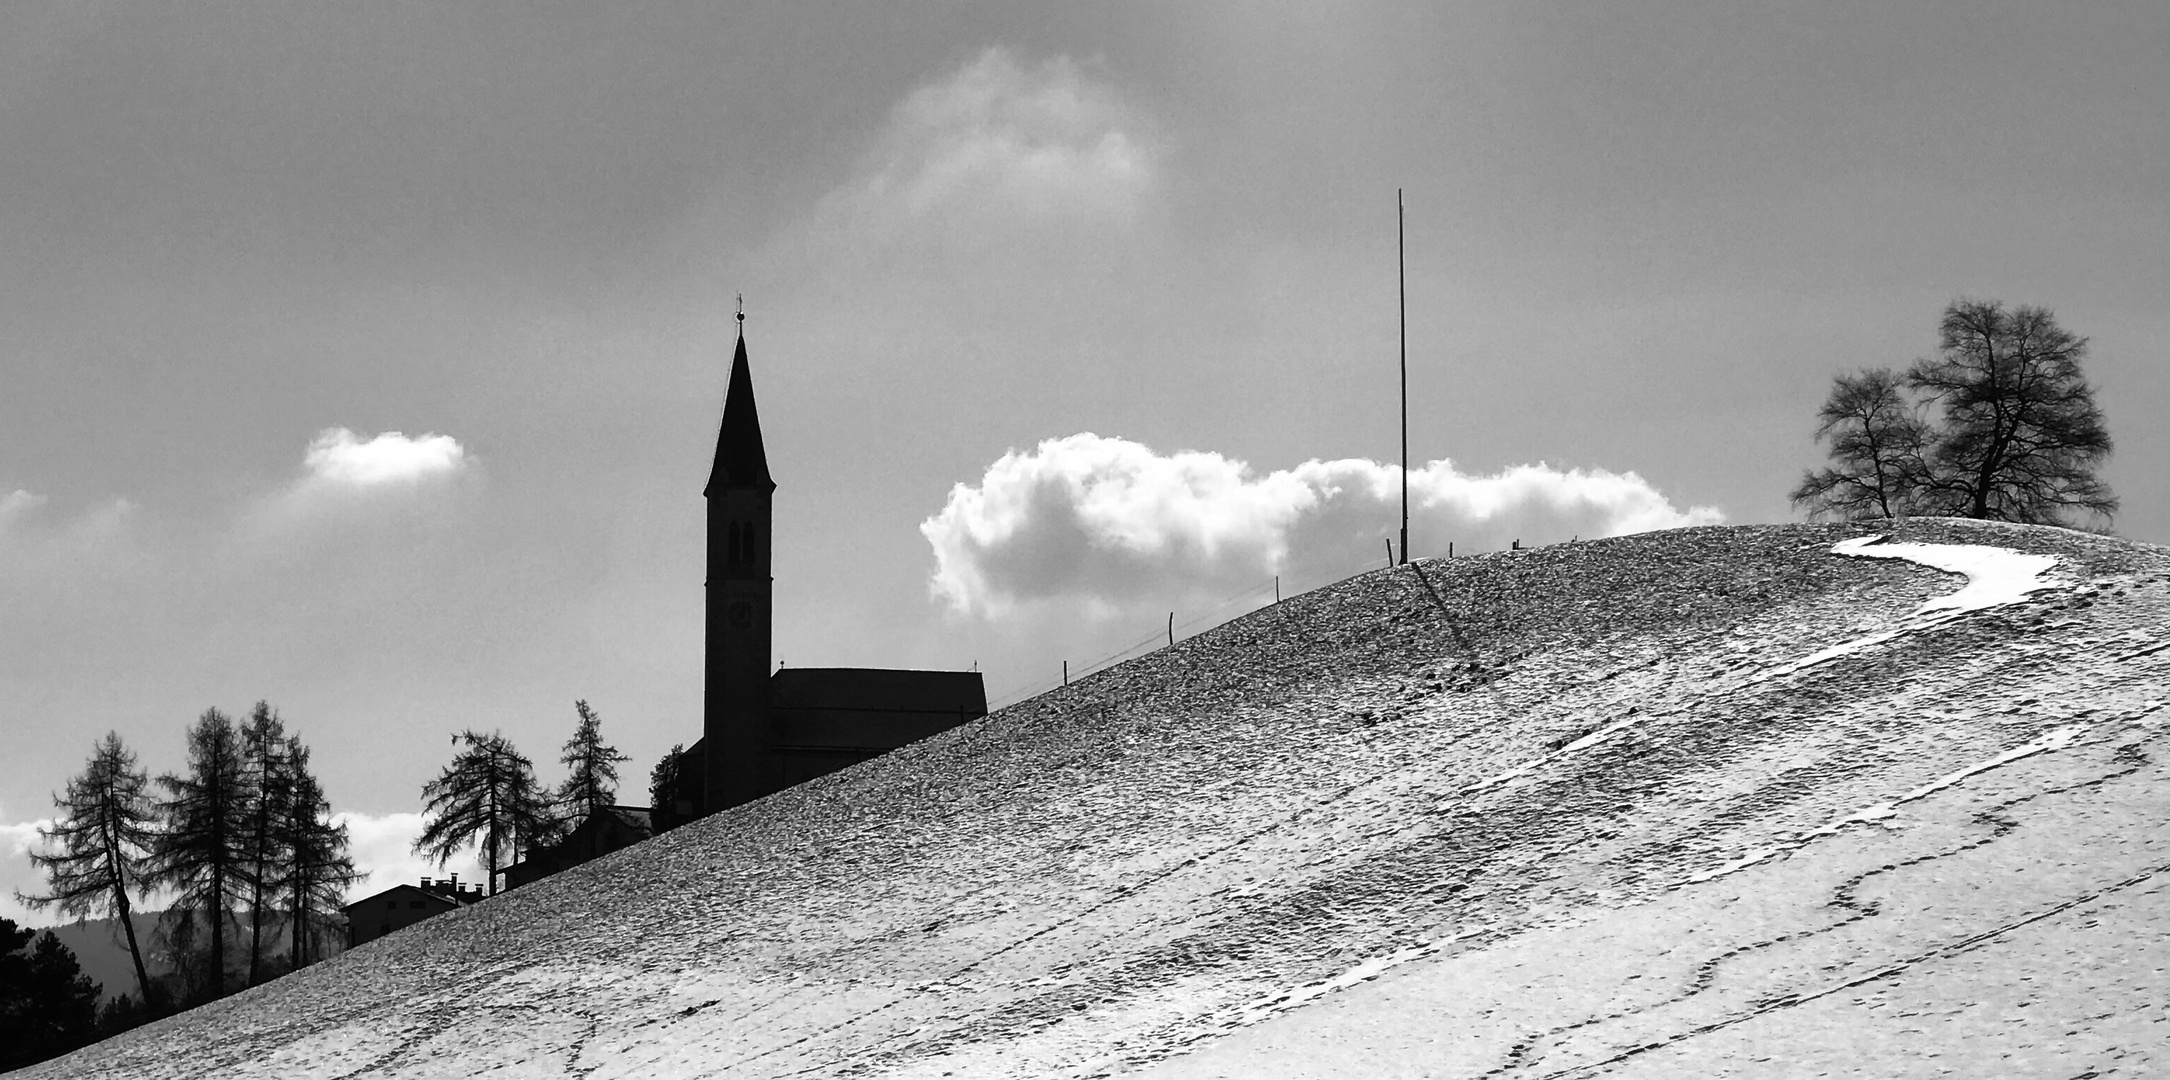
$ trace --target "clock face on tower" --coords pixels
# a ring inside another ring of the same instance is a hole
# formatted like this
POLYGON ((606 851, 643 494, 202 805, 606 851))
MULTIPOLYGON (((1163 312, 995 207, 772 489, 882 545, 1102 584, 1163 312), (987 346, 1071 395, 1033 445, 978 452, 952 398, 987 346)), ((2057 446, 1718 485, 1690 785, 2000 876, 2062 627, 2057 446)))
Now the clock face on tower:
POLYGON ((745 630, 751 627, 753 620, 753 606, 749 601, 739 600, 730 603, 727 609, 727 623, 734 630, 745 630))

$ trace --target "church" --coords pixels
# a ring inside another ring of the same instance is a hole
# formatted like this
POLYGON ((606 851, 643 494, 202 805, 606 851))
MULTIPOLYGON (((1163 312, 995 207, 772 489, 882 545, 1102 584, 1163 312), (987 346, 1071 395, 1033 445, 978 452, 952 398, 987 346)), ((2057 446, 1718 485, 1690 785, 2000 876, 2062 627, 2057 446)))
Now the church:
POLYGON ((849 668, 773 668, 772 508, 777 485, 770 475, 755 401, 742 314, 711 471, 703 494, 707 502, 705 692, 702 736, 680 758, 669 820, 656 823, 662 828, 754 800, 986 715, 985 685, 979 672, 849 668))

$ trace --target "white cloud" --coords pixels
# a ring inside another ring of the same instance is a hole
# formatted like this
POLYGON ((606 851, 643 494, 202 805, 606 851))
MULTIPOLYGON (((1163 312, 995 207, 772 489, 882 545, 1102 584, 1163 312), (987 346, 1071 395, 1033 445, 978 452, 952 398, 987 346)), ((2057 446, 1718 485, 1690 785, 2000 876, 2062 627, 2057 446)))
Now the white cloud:
MULTIPOLYGON (((1095 320, 1139 282, 1157 279, 1170 241, 1166 129, 1095 60, 1026 56, 998 46, 931 76, 895 101, 848 171, 757 247, 732 257, 731 278, 753 282, 764 297, 762 315, 777 325, 829 326, 846 338, 852 327, 912 321, 920 341, 983 335, 1012 324, 1041 339, 1063 321, 1095 320), (853 318, 837 322, 837 298, 849 296, 853 318)), ((717 191, 707 223, 684 232, 704 249, 731 248, 715 238, 736 236, 742 228, 732 193, 717 191)))
POLYGON ((43 495, 19 489, 0 497, 0 540, 39 541, 67 548, 93 547, 110 542, 136 511, 136 505, 124 497, 86 507, 77 515, 56 520, 44 512, 50 500, 43 495))
POLYGON ((43 891, 46 883, 27 856, 33 850, 45 850, 38 831, 52 826, 54 819, 46 818, 34 821, 10 824, 0 823, 0 916, 14 920, 19 926, 48 925, 58 917, 50 911, 34 912, 14 898, 17 891, 35 896, 43 891))
POLYGON ((35 821, 15 824, 0 824, 0 851, 4 851, 11 857, 22 857, 35 848, 39 847, 39 830, 53 826, 53 819, 47 818, 35 821))
POLYGON ((47 513, 48 497, 20 489, 0 496, 0 582, 46 585, 59 581, 73 581, 87 575, 109 580, 131 577, 140 567, 142 556, 133 527, 138 507, 123 497, 85 507, 73 516, 47 513))
POLYGON ((1134 123, 1110 85, 1086 78, 1073 60, 1058 56, 1027 70, 1004 49, 992 48, 948 79, 916 91, 895 110, 884 148, 884 159, 869 185, 899 197, 916 214, 962 199, 996 199, 1035 215, 1079 208, 1105 213, 1123 214, 1152 182, 1152 154, 1128 128, 1134 123))
POLYGON ((411 846, 424 827, 423 815, 409 811, 378 816, 344 810, 334 815, 335 823, 344 824, 349 832, 349 852, 357 869, 366 875, 347 890, 350 901, 402 883, 414 883, 421 877, 440 878, 457 874, 462 883, 484 883, 479 861, 468 857, 455 858, 441 870, 434 861, 412 853, 411 846))
POLYGON ((46 497, 22 489, 18 489, 0 498, 0 526, 6 525, 10 520, 25 517, 42 507, 47 501, 46 497))
POLYGON ((412 439, 397 431, 385 432, 365 441, 344 426, 324 429, 310 444, 303 459, 307 482, 353 488, 368 488, 391 484, 408 484, 456 474, 469 464, 469 455, 452 436, 428 433, 412 439))
POLYGON ((937 245, 945 251, 1017 240, 1020 231, 1038 233, 1082 223, 1094 230, 1122 229, 1134 221, 1154 186, 1156 156, 1143 119, 1106 80, 1093 77, 1086 66, 1062 55, 1028 66, 998 46, 946 77, 918 88, 897 105, 852 179, 825 198, 814 231, 832 246, 883 247, 907 240, 937 245))
POLYGON ((306 447, 299 475, 240 514, 238 538, 251 541, 271 540, 283 546, 305 532, 321 541, 334 534, 342 543, 367 545, 419 524, 425 527, 448 518, 456 508, 459 493, 480 476, 479 461, 451 435, 429 433, 413 438, 395 430, 366 437, 343 426, 323 429, 306 447))
MULTIPOLYGON (((1397 466, 1359 459, 1316 461, 1258 476, 1245 463, 1210 452, 1158 453, 1138 443, 1083 433, 1043 442, 1031 452, 1010 452, 991 465, 977 485, 956 484, 942 511, 920 525, 936 556, 932 591, 958 612, 1000 617, 1019 605, 1074 604, 1091 614, 1109 614, 1146 601, 1159 606, 1243 588, 1293 569, 1354 569, 1385 552, 1380 540, 1398 530, 1400 472, 1397 466)), ((1410 471, 1412 543, 1418 556, 1442 552, 1450 539, 1464 552, 1504 547, 1514 539, 1537 543, 1720 522, 1724 515, 1709 506, 1680 510, 1637 474, 1523 464, 1486 476, 1466 475, 1442 459, 1410 471)))

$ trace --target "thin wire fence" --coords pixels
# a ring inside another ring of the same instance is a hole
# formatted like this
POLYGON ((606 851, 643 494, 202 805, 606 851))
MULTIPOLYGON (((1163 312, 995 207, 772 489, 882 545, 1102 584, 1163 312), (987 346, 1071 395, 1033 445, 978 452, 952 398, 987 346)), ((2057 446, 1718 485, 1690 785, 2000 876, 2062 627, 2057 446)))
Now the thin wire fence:
MULTIPOLYGON (((1384 558, 1365 560, 1361 563, 1339 562, 1331 565, 1316 561, 1267 579, 1226 597, 1188 619, 1165 627, 1067 672, 1067 679, 1074 680, 1158 648, 1173 645, 1171 638, 1187 638, 1256 609, 1244 605, 1279 588, 1281 602, 1389 563, 1384 558), (1229 608, 1243 606, 1243 610, 1229 612, 1229 608)), ((1017 684, 989 700, 990 712, 1065 685, 1064 676, 1038 678, 1017 684)))

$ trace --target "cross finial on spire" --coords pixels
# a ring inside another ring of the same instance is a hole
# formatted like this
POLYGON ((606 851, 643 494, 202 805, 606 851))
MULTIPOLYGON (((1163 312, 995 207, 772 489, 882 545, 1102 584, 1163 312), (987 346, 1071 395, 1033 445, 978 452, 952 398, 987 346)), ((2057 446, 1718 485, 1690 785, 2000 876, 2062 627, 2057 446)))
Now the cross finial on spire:
POLYGON ((743 293, 737 294, 737 308, 736 319, 738 326, 739 337, 743 339, 743 332, 745 319, 743 293))

